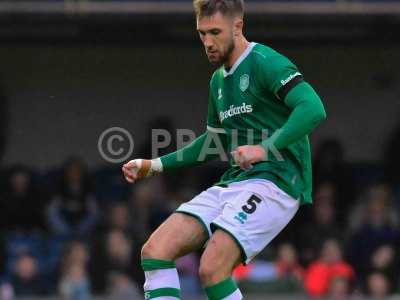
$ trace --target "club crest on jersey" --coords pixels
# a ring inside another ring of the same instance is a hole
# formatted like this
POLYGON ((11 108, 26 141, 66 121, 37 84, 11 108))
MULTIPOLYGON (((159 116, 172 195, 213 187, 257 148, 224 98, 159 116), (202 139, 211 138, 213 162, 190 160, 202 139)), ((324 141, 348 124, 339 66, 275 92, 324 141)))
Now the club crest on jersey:
POLYGON ((248 88, 249 84, 249 75, 247 74, 243 74, 240 78, 239 87, 242 92, 243 92, 248 88))

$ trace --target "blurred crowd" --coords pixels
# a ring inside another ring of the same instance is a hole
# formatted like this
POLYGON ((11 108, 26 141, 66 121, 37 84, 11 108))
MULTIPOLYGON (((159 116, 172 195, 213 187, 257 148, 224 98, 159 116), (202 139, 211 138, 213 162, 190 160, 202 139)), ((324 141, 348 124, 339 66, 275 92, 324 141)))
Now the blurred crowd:
MULTIPOLYGON (((226 166, 217 162, 178 173, 158 176, 131 185, 124 182, 119 166, 88 171, 83 160, 72 156, 59 169, 41 173, 23 166, 14 166, 2 171, 0 203, 1 238, 0 243, 0 298, 7 300, 15 297, 55 295, 62 299, 85 300, 97 294, 112 299, 142 299, 143 274, 140 268, 140 247, 152 231, 176 209, 179 204, 190 199, 217 180, 226 166)), ((345 161, 342 146, 337 140, 326 140, 315 149, 314 170, 314 205, 302 207, 295 218, 276 240, 251 263, 235 269, 234 276, 244 290, 257 293, 304 293, 313 298, 336 299, 360 299, 366 295, 376 299, 385 299, 400 291, 400 262, 399 258, 400 228, 400 162, 396 155, 400 152, 400 130, 388 144, 383 165, 352 164, 345 161)), ((202 293, 197 274, 200 252, 187 255, 176 262, 180 273, 183 296, 202 293)))

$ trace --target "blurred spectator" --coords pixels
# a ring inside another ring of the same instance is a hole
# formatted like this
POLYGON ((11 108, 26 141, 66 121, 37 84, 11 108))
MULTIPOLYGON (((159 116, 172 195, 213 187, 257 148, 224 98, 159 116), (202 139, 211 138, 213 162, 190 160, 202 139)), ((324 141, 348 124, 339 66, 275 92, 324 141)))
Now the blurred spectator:
POLYGON ((347 281, 352 282, 355 275, 352 267, 348 263, 344 261, 342 251, 337 240, 333 239, 326 240, 322 247, 320 258, 311 264, 308 268, 306 272, 304 284, 306 290, 309 295, 315 297, 326 296, 331 289, 335 279, 340 278, 347 281))
POLYGON ((303 267, 299 264, 297 252, 293 245, 288 243, 284 243, 278 247, 278 256, 275 265, 277 273, 277 277, 281 279, 289 277, 295 278, 300 281, 302 280, 304 275, 304 271, 303 267))
POLYGON ((45 196, 40 192, 38 187, 34 184, 32 172, 28 168, 21 166, 16 166, 11 169, 6 176, 6 183, 4 188, 0 197, 0 211, 1 227, 2 229, 18 231, 29 232, 40 229, 44 229, 44 217, 43 213, 45 204, 45 196))
POLYGON ((59 293, 62 299, 69 300, 83 300, 90 299, 90 293, 89 282, 84 269, 81 265, 74 264, 67 267, 64 272, 63 276, 61 279, 59 289, 59 293))
POLYGON ((140 248, 149 231, 149 216, 156 192, 156 190, 148 189, 147 179, 135 184, 130 202, 134 205, 133 209, 126 203, 121 202, 111 204, 110 208, 106 210, 106 223, 99 227, 91 242, 91 249, 92 256, 90 266, 90 270, 92 286, 94 293, 103 294, 106 292, 107 284, 111 285, 110 278, 111 274, 117 273, 126 275, 132 281, 141 285, 143 281, 143 273, 140 268, 140 248), (133 235, 136 239, 131 239, 133 235))
POLYGON ((398 245, 400 236, 400 232, 397 227, 398 221, 398 216, 392 205, 392 196, 390 186, 383 184, 378 184, 369 188, 362 197, 358 205, 350 216, 350 224, 353 232, 350 237, 349 246, 349 258, 359 274, 365 274, 366 268, 369 264, 371 254, 379 247, 386 244, 398 245))
POLYGON ((349 300, 349 296, 351 295, 351 286, 350 281, 346 278, 338 276, 339 277, 334 277, 331 281, 329 289, 328 298, 328 299, 333 300, 349 300))
POLYGON ((336 211, 334 206, 336 189, 333 182, 328 181, 319 185, 316 189, 314 197, 314 203, 312 209, 312 220, 299 227, 297 238, 297 243, 300 250, 302 261, 307 264, 314 260, 318 257, 318 252, 325 240, 329 238, 334 238, 341 239, 343 236, 342 232, 338 226, 336 220, 336 211))
POLYGON ((82 161, 76 158, 72 158, 65 163, 58 191, 56 195, 52 200, 49 208, 48 215, 50 225, 53 232, 57 234, 74 236, 75 235, 81 236, 86 235, 91 232, 96 224, 98 217, 98 209, 91 182, 89 175, 82 161))
MULTIPOLYGON (((328 181, 333 183, 336 188, 336 201, 332 203, 335 207, 336 211, 342 212, 346 212, 351 204, 355 197, 355 190, 354 181, 351 168, 345 160, 345 156, 342 144, 336 139, 327 139, 318 146, 313 164, 313 170, 314 186, 317 187, 322 183, 328 181)), ((339 225, 344 227, 346 220, 346 214, 341 214, 337 216, 339 225)))
POLYGON ((101 235, 101 234, 110 230, 115 229, 121 230, 128 234, 134 230, 134 227, 132 223, 133 220, 128 204, 123 202, 114 202, 105 207, 105 212, 106 214, 104 219, 99 225, 95 233, 97 235, 101 235))
POLYGON ((106 250, 108 257, 109 261, 113 268, 117 269, 124 269, 131 261, 132 248, 132 244, 128 237, 120 230, 115 229, 115 230, 110 231, 107 237, 106 244, 106 250))
POLYGON ((304 274, 304 268, 299 264, 297 251, 291 243, 283 243, 278 248, 276 261, 272 262, 269 262, 258 260, 253 261, 247 265, 239 265, 234 271, 233 275, 236 280, 268 281, 290 279, 294 279, 299 282, 302 281, 304 274))
POLYGON ((109 221, 109 225, 111 229, 119 229, 123 231, 129 231, 130 219, 130 213, 127 205, 123 203, 119 203, 114 205, 111 209, 108 221, 109 221))
POLYGON ((90 299, 90 291, 89 280, 87 274, 88 253, 84 244, 78 241, 73 241, 67 247, 64 256, 61 262, 61 273, 59 285, 59 293, 62 299, 69 300, 85 300, 90 299))
POLYGON ((399 266, 398 257, 396 256, 396 252, 394 247, 390 245, 383 245, 378 248, 373 252, 371 256, 370 263, 367 268, 366 276, 362 276, 365 274, 360 274, 364 279, 369 277, 370 274, 376 273, 380 273, 385 276, 389 284, 390 288, 389 292, 393 292, 398 283, 399 279, 399 266))
POLYGON ((142 292, 138 290, 137 286, 133 283, 129 276, 123 273, 119 272, 112 272, 109 274, 108 293, 108 299, 113 300, 139 299, 143 298, 142 292))
POLYGON ((0 299, 5 300, 12 300, 15 296, 14 291, 12 285, 8 282, 2 282, 0 285, 0 299))
POLYGON ((129 202, 132 213, 132 219, 135 220, 134 229, 134 234, 139 240, 144 242, 148 237, 150 233, 149 222, 151 208, 153 204, 154 200, 154 192, 150 189, 148 184, 149 180, 147 180, 136 183, 133 189, 129 202))
POLYGON ((367 278, 367 294, 371 299, 376 300, 387 300, 390 293, 390 284, 388 278, 383 274, 379 272, 375 272, 370 274, 367 278))
POLYGON ((39 268, 38 260, 29 253, 24 253, 19 256, 16 261, 13 269, 11 274, 10 281, 13 289, 13 293, 18 297, 26 297, 31 296, 44 295, 46 291, 43 280, 40 275, 39 268))
POLYGON ((89 259, 89 255, 88 251, 86 247, 81 241, 76 240, 74 241, 69 242, 65 248, 61 263, 61 271, 63 271, 70 265, 75 265, 73 264, 79 265, 86 269, 89 259))
POLYGON ((92 244, 92 254, 90 266, 91 281, 92 283, 94 292, 97 293, 102 294, 106 292, 107 281, 113 272, 117 272, 127 274, 130 278, 136 282, 143 283, 142 272, 140 269, 140 253, 139 249, 140 245, 134 243, 130 237, 123 231, 119 229, 112 229, 103 238, 102 240, 98 240, 97 243, 92 244))
POLYGON ((173 210, 173 206, 174 204, 173 199, 169 199, 162 176, 155 177, 140 181, 134 185, 132 194, 129 200, 130 205, 134 222, 134 229, 135 237, 137 237, 141 243, 147 239, 150 233, 154 230, 170 215, 173 210))

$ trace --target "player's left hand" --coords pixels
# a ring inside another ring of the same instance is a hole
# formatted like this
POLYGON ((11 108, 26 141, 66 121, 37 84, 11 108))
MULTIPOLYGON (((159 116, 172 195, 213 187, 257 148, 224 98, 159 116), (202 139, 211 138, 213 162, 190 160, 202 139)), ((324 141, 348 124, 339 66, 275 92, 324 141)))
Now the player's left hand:
POLYGON ((252 168, 254 163, 264 160, 266 153, 265 149, 262 146, 258 145, 243 145, 245 146, 240 146, 238 147, 233 151, 231 153, 236 164, 237 164, 244 170, 248 170, 252 168))

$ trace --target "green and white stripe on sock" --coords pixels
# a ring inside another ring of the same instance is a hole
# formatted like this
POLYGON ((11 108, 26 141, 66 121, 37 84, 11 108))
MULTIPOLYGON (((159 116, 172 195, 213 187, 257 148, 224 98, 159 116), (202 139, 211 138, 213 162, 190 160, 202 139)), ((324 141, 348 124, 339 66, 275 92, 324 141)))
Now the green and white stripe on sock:
POLYGON ((144 287, 145 295, 145 299, 170 300, 175 300, 180 299, 180 287, 178 274, 175 263, 173 261, 169 261, 153 259, 142 259, 141 263, 145 274, 145 282, 144 287))
POLYGON ((205 288, 206 293, 209 300, 242 300, 243 298, 242 294, 241 293, 236 284, 232 278, 228 278, 223 281, 219 283, 205 288))

